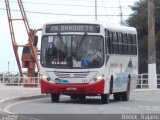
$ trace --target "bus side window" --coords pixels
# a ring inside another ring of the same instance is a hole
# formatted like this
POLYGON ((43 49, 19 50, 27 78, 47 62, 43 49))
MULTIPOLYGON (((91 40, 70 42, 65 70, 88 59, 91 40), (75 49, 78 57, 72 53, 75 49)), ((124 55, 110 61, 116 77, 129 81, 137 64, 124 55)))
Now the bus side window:
POLYGON ((105 36, 105 48, 106 54, 109 54, 110 52, 110 45, 108 44, 109 42, 109 37, 107 36, 105 36))
POLYGON ((119 48, 118 46, 119 50, 119 54, 122 54, 122 48, 123 50, 122 41, 122 34, 120 33, 118 33, 118 44, 119 48))
POLYGON ((132 44, 136 44, 136 35, 134 33, 132 36, 132 44))
POLYGON ((135 40, 135 45, 136 43, 135 48, 135 55, 137 55, 137 46, 138 48, 137 44, 138 46, 137 40, 137 36, 135 35, 134 34, 135 38, 134 36, 135 40))
POLYGON ((111 48, 109 47, 111 47, 109 43, 109 37, 107 36, 105 36, 105 48, 106 54, 110 54, 110 52, 111 48))
POLYGON ((110 46, 109 49, 110 47, 109 54, 113 54, 114 52, 114 47, 112 43, 113 39, 113 32, 111 30, 109 33, 108 46, 110 46))
POLYGON ((111 52, 111 47, 109 34, 109 30, 105 29, 105 48, 106 54, 110 54, 111 52))
POLYGON ((134 50, 133 45, 134 47, 133 40, 134 42, 133 38, 133 34, 131 34, 130 37, 130 44, 131 42, 130 46, 131 52, 130 50, 130 55, 133 55, 133 48, 134 50))
POLYGON ((127 36, 128 40, 127 39, 128 43, 128 54, 131 55, 132 53, 132 48, 131 50, 132 44, 132 39, 131 34, 128 34, 128 38, 127 36))
POLYGON ((127 34, 124 33, 123 36, 123 54, 126 54, 124 55, 128 54, 128 50, 127 41, 127 34))
POLYGON ((137 46, 136 39, 136 35, 132 35, 132 47, 133 55, 136 55, 137 53, 137 46))
POLYGON ((114 49, 114 54, 117 54, 118 52, 118 43, 117 45, 118 41, 118 37, 116 32, 114 32, 113 35, 113 43, 112 41, 114 49))

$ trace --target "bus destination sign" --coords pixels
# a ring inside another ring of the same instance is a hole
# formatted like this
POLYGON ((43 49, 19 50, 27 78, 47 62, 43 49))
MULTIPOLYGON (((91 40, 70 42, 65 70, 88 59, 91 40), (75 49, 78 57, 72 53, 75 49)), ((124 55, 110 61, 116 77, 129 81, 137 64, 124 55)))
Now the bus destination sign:
POLYGON ((46 25, 46 31, 44 32, 48 33, 52 33, 67 32, 80 32, 95 33, 99 33, 100 31, 100 26, 95 24, 49 24, 51 25, 46 25))

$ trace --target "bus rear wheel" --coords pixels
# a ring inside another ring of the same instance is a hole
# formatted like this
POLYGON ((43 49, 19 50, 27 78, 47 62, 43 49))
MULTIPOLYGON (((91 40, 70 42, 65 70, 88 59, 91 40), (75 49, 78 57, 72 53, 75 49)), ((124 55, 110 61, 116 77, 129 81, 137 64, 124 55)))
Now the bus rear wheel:
POLYGON ((128 101, 130 96, 130 79, 127 86, 127 91, 126 92, 122 92, 122 101, 128 101))
POLYGON ((121 93, 114 93, 113 96, 115 101, 120 101, 121 99, 121 95, 122 97, 121 93))
POLYGON ((51 97, 52 102, 59 102, 59 99, 60 95, 58 94, 53 94, 52 92, 51 97))
POLYGON ((128 92, 123 92, 121 93, 122 95, 122 101, 128 101, 129 99, 129 97, 128 92))
POLYGON ((101 103, 104 104, 108 104, 109 102, 109 94, 102 94, 101 97, 101 103))

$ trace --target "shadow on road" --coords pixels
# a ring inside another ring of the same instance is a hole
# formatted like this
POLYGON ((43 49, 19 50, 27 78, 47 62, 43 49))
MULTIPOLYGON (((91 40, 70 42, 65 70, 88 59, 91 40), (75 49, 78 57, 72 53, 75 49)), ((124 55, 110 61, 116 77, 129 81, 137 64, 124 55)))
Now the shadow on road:
MULTIPOLYGON (((77 100, 72 100, 69 98, 67 99, 59 99, 61 100, 57 103, 73 104, 82 104, 95 105, 103 105, 101 102, 101 98, 87 98, 83 101, 84 100, 75 99, 77 100)), ((109 104, 121 102, 122 101, 115 101, 112 99, 110 99, 109 102, 109 104)), ((47 101, 51 103, 53 102, 49 101, 47 101)))

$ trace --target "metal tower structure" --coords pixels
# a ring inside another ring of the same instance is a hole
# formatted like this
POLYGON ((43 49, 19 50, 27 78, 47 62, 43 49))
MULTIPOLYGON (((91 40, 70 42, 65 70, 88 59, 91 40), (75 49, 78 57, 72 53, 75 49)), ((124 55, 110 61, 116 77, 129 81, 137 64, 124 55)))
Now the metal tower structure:
POLYGON ((12 10, 10 8, 10 2, 9 0, 5 0, 6 9, 7 13, 9 26, 11 38, 14 52, 18 67, 21 78, 23 76, 22 69, 23 68, 27 68, 28 70, 28 74, 27 72, 28 77, 34 77, 35 75, 35 69, 36 67, 39 72, 38 54, 38 51, 36 45, 35 40, 34 38, 36 34, 36 30, 34 30, 30 29, 29 23, 27 19, 27 18, 23 5, 22 0, 17 0, 17 4, 18 4, 21 15, 21 17, 17 19, 13 18, 12 14, 12 10), (27 44, 23 45, 21 45, 17 44, 15 33, 14 26, 13 27, 14 22, 12 21, 19 21, 23 22, 23 23, 25 27, 28 38, 27 44), (18 49, 19 47, 23 47, 22 58, 22 66, 21 64, 18 53, 18 49))

